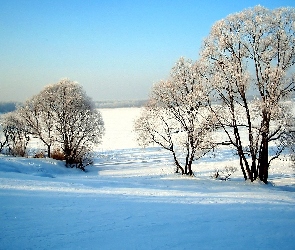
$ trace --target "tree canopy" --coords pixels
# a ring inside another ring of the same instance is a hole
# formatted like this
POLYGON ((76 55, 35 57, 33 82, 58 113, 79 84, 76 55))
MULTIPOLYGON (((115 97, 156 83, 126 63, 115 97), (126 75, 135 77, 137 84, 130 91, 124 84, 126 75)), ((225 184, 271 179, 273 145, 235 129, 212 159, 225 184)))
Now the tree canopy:
POLYGON ((269 166, 273 160, 279 157, 286 147, 294 144, 294 117, 291 99, 295 86, 295 8, 281 8, 270 10, 261 6, 257 6, 228 16, 214 24, 209 35, 204 41, 200 54, 199 60, 195 63, 181 59, 177 62, 177 66, 172 69, 171 78, 154 86, 151 95, 149 104, 136 125, 139 137, 143 141, 153 141, 170 150, 174 145, 171 141, 173 137, 172 131, 186 131, 189 139, 183 148, 190 152, 195 151, 187 145, 194 145, 190 141, 195 143, 194 149, 200 147, 205 141, 200 138, 209 139, 205 132, 217 129, 223 131, 225 136, 221 141, 214 141, 214 147, 220 145, 233 147, 237 153, 245 180, 249 179, 253 181, 258 178, 267 184, 269 166), (200 115, 210 122, 205 123, 205 131, 199 134, 194 134, 202 123, 199 119, 200 115), (164 143, 158 143, 161 139, 164 143))
MULTIPOLYGON (((30 135, 41 140, 47 148, 47 155, 51 158, 52 148, 61 149, 61 153, 68 166, 76 166, 84 170, 86 160, 94 145, 99 143, 104 133, 104 123, 101 114, 95 107, 94 103, 86 94, 81 85, 68 79, 63 79, 57 83, 47 86, 37 95, 28 100, 14 112, 13 117, 17 117, 16 121, 21 121, 30 135)), ((17 124, 10 119, 5 119, 5 124, 4 129, 12 127, 18 128, 17 124)), ((6 117, 11 117, 11 115, 6 117)))

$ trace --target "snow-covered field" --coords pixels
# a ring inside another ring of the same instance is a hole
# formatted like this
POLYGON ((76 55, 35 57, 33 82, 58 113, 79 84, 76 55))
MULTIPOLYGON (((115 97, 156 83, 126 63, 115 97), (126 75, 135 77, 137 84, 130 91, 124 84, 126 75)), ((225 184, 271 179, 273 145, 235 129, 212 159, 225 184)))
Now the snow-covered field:
POLYGON ((107 109, 101 110, 106 125, 106 133, 103 143, 96 150, 95 166, 88 168, 87 174, 75 169, 66 169, 62 163, 49 159, 29 159, 0 156, 0 249, 282 249, 295 249, 295 180, 294 171, 288 161, 278 160, 270 170, 270 178, 271 184, 251 183, 243 181, 240 171, 235 172, 230 181, 218 181, 211 178, 215 168, 222 168, 226 166, 238 166, 238 162, 229 150, 221 150, 212 157, 208 156, 194 165, 195 177, 184 177, 173 173, 174 169, 169 154, 157 147, 142 149, 137 146, 132 131, 132 122, 141 110, 134 108, 126 109, 107 109))

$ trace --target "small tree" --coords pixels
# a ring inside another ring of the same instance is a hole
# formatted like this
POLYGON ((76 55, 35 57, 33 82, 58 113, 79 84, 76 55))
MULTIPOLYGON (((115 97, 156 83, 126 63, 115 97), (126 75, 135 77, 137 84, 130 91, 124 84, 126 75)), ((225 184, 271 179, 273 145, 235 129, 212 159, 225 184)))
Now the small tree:
MULTIPOLYGON (((83 164, 85 157, 92 149, 93 145, 99 143, 104 133, 104 125, 102 117, 99 111, 95 109, 95 106, 93 102, 86 94, 78 83, 65 79, 64 79, 57 83, 46 87, 40 94, 40 95, 46 104, 45 115, 49 112, 54 122, 54 136, 55 140, 61 147, 65 157, 67 165, 72 166, 74 165, 80 168, 84 169, 83 164)), ((48 123, 46 127, 48 133, 51 127, 51 123, 48 123)))
POLYGON ((93 101, 88 97, 79 84, 68 79, 64 79, 57 83, 47 86, 37 95, 28 100, 22 107, 18 108, 17 112, 23 120, 26 126, 30 128, 30 133, 41 140, 47 146, 49 158, 51 155, 51 146, 56 149, 61 148, 62 152, 59 153, 59 159, 61 154, 66 161, 66 165, 71 167, 75 166, 84 170, 85 165, 91 163, 90 153, 94 145, 99 143, 104 133, 104 125, 102 117, 99 111, 95 109, 93 101))
POLYGON ((8 142, 8 135, 4 133, 3 128, 3 118, 1 118, 0 121, 0 153, 1 153, 3 149, 4 149, 8 142))
POLYGON ((151 96, 141 115, 135 123, 135 130, 137 133, 139 143, 144 146, 155 143, 172 153, 174 161, 178 172, 179 168, 182 174, 192 175, 192 164, 194 160, 198 159, 211 150, 213 146, 210 135, 213 130, 211 114, 206 106, 207 94, 202 83, 203 79, 201 75, 197 64, 192 63, 192 61, 181 58, 172 69, 170 79, 166 81, 162 81, 153 86, 151 96))
POLYGON ((282 147, 287 149, 290 157, 293 164, 294 166, 295 160, 295 123, 294 119, 292 120, 289 119, 290 123, 294 124, 293 125, 290 130, 289 130, 280 137, 280 144, 284 145, 282 147))
POLYGON ((27 145, 30 139, 29 134, 30 136, 30 132, 29 129, 26 125, 25 123, 18 114, 17 112, 12 112, 4 115, 3 122, 3 132, 6 139, 8 149, 10 154, 14 156, 25 156, 26 152, 27 145))
POLYGON ((46 96, 46 92, 42 90, 39 94, 26 101, 24 105, 20 107, 17 111, 24 120, 26 124, 30 129, 32 135, 41 140, 47 148, 47 156, 50 157, 51 155, 51 146, 55 143, 56 139, 55 128, 56 119, 50 104, 55 101, 50 99, 50 97, 46 96))

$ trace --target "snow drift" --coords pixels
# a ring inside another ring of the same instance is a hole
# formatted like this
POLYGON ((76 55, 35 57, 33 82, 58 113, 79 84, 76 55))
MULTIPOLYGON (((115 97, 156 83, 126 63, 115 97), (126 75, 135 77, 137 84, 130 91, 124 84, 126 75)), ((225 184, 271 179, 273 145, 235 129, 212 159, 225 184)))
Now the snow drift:
POLYGON ((77 169, 66 169, 63 163, 50 159, 17 158, 5 156, 0 156, 0 219, 0 249, 215 249, 293 249, 295 233, 295 183, 294 172, 288 161, 278 160, 270 170, 270 184, 266 185, 258 182, 252 183, 243 181, 240 171, 235 172, 229 181, 216 180, 211 178, 216 168, 222 169, 226 166, 238 166, 236 158, 230 150, 217 152, 194 164, 195 177, 186 177, 174 174, 174 167, 169 154, 160 148, 154 147, 143 149, 137 147, 132 130, 132 122, 139 113, 138 108, 106 109, 101 111, 105 122, 106 135, 102 144, 96 149, 95 164, 85 173, 77 169))

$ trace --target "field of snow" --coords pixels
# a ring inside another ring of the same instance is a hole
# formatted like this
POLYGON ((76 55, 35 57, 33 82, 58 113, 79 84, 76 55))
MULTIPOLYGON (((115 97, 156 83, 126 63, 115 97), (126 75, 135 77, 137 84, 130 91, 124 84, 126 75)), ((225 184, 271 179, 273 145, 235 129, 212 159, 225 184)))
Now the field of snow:
POLYGON ((243 181, 240 171, 235 172, 229 181, 219 181, 211 178, 215 168, 221 169, 227 166, 238 166, 237 160, 230 150, 225 149, 208 156, 194 164, 195 177, 186 177, 174 174, 174 168, 169 154, 157 147, 142 149, 137 146, 132 129, 133 120, 140 112, 139 108, 101 109, 107 131, 103 143, 97 148, 94 166, 88 168, 88 172, 84 173, 76 169, 66 169, 61 162, 50 159, 15 158, 0 155, 0 249, 282 249, 295 249, 295 179, 294 170, 286 159, 278 160, 270 170, 270 185, 265 185, 258 182, 252 183, 243 181))

